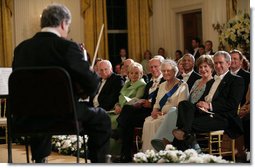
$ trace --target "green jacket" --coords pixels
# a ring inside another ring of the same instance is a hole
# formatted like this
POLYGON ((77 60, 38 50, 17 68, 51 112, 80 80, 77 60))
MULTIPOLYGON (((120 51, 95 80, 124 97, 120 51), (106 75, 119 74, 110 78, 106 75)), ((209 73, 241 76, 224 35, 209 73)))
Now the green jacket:
POLYGON ((142 97, 144 93, 144 88, 145 90, 146 83, 142 77, 141 79, 137 81, 133 84, 131 86, 131 82, 129 81, 125 83, 120 92, 119 101, 119 105, 120 103, 121 108, 126 104, 131 104, 133 103, 142 97))

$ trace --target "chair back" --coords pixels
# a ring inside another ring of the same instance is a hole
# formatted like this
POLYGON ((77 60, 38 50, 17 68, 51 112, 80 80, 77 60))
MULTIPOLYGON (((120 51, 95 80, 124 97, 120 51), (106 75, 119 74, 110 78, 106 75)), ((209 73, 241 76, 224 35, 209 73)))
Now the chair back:
POLYGON ((8 117, 8 124, 11 128, 10 136, 17 135, 49 134, 55 135, 79 133, 79 124, 77 118, 71 80, 67 71, 59 67, 30 67, 28 68, 20 68, 12 72, 9 78, 8 117))

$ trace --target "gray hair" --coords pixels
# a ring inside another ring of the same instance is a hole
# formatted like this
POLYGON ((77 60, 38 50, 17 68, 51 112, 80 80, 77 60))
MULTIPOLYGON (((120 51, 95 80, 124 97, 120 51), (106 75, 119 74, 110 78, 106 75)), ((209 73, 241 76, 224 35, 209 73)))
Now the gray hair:
POLYGON ((138 68, 141 73, 143 73, 143 68, 141 64, 137 62, 135 62, 131 64, 130 65, 128 68, 128 72, 129 72, 134 68, 138 68))
POLYGON ((155 55, 151 60, 159 60, 161 64, 162 64, 165 59, 163 56, 159 55, 155 55))
POLYGON ((165 59, 162 64, 163 65, 167 64, 171 66, 175 73, 175 76, 177 76, 178 72, 179 72, 177 64, 174 60, 169 59, 165 59))
POLYGON ((67 7, 61 4, 52 4, 43 10, 43 12, 41 18, 41 28, 48 27, 56 27, 60 25, 62 21, 65 21, 67 23, 71 21, 71 13, 67 7))
POLYGON ((229 53, 225 51, 218 51, 214 54, 213 58, 218 56, 223 55, 225 59, 226 62, 231 62, 231 57, 229 53))
POLYGON ((107 64, 107 67, 108 65, 110 69, 112 69, 112 65, 110 61, 108 60, 101 60, 101 62, 100 60, 98 65, 100 68, 100 64, 105 63, 107 64))

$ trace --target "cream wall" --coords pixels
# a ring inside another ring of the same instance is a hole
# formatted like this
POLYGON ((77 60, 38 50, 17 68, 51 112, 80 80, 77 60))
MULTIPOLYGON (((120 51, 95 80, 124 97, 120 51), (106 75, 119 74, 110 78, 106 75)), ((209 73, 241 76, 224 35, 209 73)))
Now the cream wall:
POLYGON ((72 14, 72 18, 71 31, 68 38, 73 39, 73 41, 80 42, 78 43, 83 42, 84 36, 83 20, 80 14, 80 0, 14 0, 14 47, 16 46, 22 41, 33 36, 36 32, 40 31, 40 16, 42 12, 43 9, 48 5, 54 2, 55 3, 61 3, 67 6, 70 10, 72 14))
MULTIPOLYGON (((221 24, 226 22, 226 0, 153 0, 153 14, 150 20, 150 32, 151 46, 150 48, 154 55, 156 54, 159 47, 162 47, 166 49, 167 55, 168 57, 173 58, 176 49, 180 49, 183 51, 184 48, 182 22, 182 14, 199 10, 201 10, 202 14, 202 30, 203 41, 209 40, 213 40, 213 48, 215 52, 219 45, 217 32, 213 29, 212 24, 217 23, 217 22, 221 24)), ((237 6, 238 5, 237 9, 240 10, 244 9, 249 12, 249 0, 238 0, 237 6)))

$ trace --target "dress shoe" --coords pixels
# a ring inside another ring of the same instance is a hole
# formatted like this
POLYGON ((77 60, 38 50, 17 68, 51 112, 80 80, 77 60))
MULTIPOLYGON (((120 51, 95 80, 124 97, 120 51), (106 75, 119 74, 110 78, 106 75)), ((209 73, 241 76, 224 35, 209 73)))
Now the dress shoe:
POLYGON ((156 151, 164 150, 167 144, 171 144, 172 143, 165 138, 161 139, 163 140, 159 139, 155 139, 151 140, 151 144, 156 151))
POLYGON ((48 161, 47 157, 44 158, 36 159, 33 161, 36 163, 47 163, 48 161))

